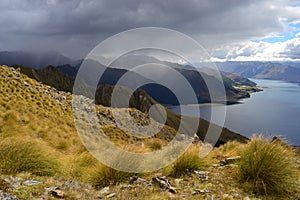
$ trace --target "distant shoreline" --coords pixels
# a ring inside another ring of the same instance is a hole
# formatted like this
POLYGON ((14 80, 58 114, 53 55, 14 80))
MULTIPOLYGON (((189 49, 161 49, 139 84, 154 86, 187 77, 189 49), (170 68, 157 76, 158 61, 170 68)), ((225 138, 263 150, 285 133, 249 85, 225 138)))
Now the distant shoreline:
MULTIPOLYGON (((231 105, 242 104, 242 102, 236 101, 237 102, 231 101, 227 101, 226 104, 220 103, 208 103, 210 102, 195 104, 184 104, 180 106, 200 106, 202 107, 211 106, 226 106, 231 105)), ((176 105, 166 104, 168 105, 163 105, 168 108, 172 107, 176 107, 181 105, 176 105)))

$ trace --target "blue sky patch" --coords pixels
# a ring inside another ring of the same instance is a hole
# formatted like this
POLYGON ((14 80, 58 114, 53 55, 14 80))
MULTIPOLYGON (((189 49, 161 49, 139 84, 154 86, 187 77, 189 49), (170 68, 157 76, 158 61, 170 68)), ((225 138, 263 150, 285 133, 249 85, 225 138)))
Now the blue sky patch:
POLYGON ((295 38, 295 35, 300 32, 300 23, 295 23, 297 24, 290 24, 288 25, 294 29, 294 31, 292 32, 287 32, 281 33, 277 35, 272 37, 266 38, 259 40, 251 40, 254 42, 258 42, 262 41, 270 43, 283 42, 284 42, 291 39, 295 38))

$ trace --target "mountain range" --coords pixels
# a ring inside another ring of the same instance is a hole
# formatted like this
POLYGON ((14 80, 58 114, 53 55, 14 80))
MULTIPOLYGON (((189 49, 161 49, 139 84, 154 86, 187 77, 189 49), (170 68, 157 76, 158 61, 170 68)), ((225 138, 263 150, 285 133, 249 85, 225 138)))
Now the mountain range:
MULTIPOLYGON (((180 104, 203 103, 211 102, 210 95, 207 84, 211 85, 216 90, 224 85, 227 98, 227 103, 235 103, 240 99, 250 97, 250 93, 258 90, 255 83, 245 78, 235 75, 234 76, 227 73, 221 73, 223 81, 218 80, 214 74, 209 71, 209 69, 202 68, 197 70, 189 66, 185 66, 174 63, 159 60, 155 58, 147 56, 135 56, 129 56, 122 60, 114 63, 112 66, 108 67, 94 60, 84 60, 84 64, 87 67, 83 78, 87 85, 109 85, 113 86, 118 84, 119 79, 126 74, 126 78, 122 85, 135 90, 135 85, 144 85, 139 88, 143 90, 159 103, 166 104, 178 105, 179 103, 174 95, 172 91, 157 82, 154 82, 148 78, 141 74, 128 70, 132 65, 132 67, 146 63, 167 65, 181 74, 189 83, 195 92, 198 102, 193 102, 187 98, 180 104), (94 83, 93 75, 98 73, 103 75, 102 76, 98 83, 94 83), (250 87, 248 89, 238 87, 242 85, 250 87)), ((16 67, 21 66, 23 71, 33 78, 65 91, 72 92, 74 81, 81 64, 83 61, 77 61, 77 65, 68 64, 56 66, 49 65, 46 67, 38 69, 33 69, 29 67, 25 68, 21 65, 15 65, 16 67)), ((169 84, 179 88, 181 87, 180 80, 172 75, 170 69, 160 69, 159 73, 156 73, 156 78, 163 82, 168 82, 169 84)), ((184 96, 186 91, 183 89, 179 90, 179 95, 184 96)), ((218 93, 218 98, 222 100, 223 94, 218 93)), ((156 69, 149 68, 147 74, 156 69)))
POLYGON ((43 68, 49 65, 58 66, 58 65, 71 64, 78 64, 78 61, 75 61, 57 52, 53 51, 41 52, 19 51, 3 51, 1 52, 0 53, 0 62, 1 64, 10 66, 16 64, 37 69, 43 68))
MULTIPOLYGON (((280 80, 284 81, 300 83, 300 63, 294 62, 267 62, 249 61, 245 62, 231 61, 225 62, 217 62, 216 64, 221 71, 238 74, 244 77, 250 78, 267 79, 280 80)), ((15 51, 2 51, 0 54, 0 64, 8 65, 9 66, 17 64, 35 69, 41 69, 46 67, 50 65, 55 66, 59 66, 68 65, 72 66, 76 68, 82 63, 83 59, 72 59, 57 52, 52 51, 46 52, 15 51)), ((182 68, 182 65, 176 63, 164 62, 157 59, 153 57, 147 56, 135 55, 131 55, 131 56, 119 59, 111 64, 112 68, 128 69, 133 66, 135 66, 146 63, 157 63, 166 64, 173 67, 178 68, 182 68)), ((65 73, 73 73, 72 76, 75 74, 74 70, 70 70, 62 69, 65 73)), ((103 57, 100 62, 106 63, 106 59, 103 57)), ((103 65, 98 63, 97 65, 103 65)))
POLYGON ((296 83, 300 83, 300 65, 296 63, 284 63, 262 62, 219 62, 215 64, 217 64, 218 68, 222 71, 239 74, 240 75, 244 77, 250 78, 265 79, 279 80, 284 81, 296 83), (292 64, 293 66, 290 65, 292 64))

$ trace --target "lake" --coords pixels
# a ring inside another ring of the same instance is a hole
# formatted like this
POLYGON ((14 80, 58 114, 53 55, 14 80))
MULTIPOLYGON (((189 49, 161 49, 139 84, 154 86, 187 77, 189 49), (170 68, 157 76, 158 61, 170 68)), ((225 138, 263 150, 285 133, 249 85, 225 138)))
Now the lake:
MULTIPOLYGON (((290 144, 300 146, 300 86, 296 84, 279 81, 255 79, 250 79, 255 82, 260 86, 265 87, 263 92, 253 93, 250 98, 240 100, 241 104, 230 105, 226 105, 227 109, 224 127, 248 137, 254 134, 262 134, 268 136, 272 136, 276 135, 286 140, 290 144)), ((213 122, 210 117, 211 106, 200 105, 196 105, 200 107, 200 117, 213 122)), ((195 109, 195 105, 184 106, 184 111, 183 115, 194 116, 196 115, 195 109)), ((177 113, 181 113, 178 106, 171 106, 170 109, 177 113)), ((214 106, 214 110, 223 109, 222 106, 214 106)))

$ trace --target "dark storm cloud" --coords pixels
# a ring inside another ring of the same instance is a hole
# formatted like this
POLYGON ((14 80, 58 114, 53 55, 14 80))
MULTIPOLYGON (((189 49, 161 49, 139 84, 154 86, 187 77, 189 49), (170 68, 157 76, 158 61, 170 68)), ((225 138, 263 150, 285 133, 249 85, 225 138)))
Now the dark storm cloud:
POLYGON ((285 28, 283 21, 287 23, 297 17, 294 12, 288 12, 282 5, 288 6, 287 1, 277 1, 275 6, 271 6, 274 2, 267 0, 260 1, 250 0, 241 1, 235 0, 220 1, 214 0, 204 0, 200 1, 194 0, 187 1, 177 0, 155 0, 151 1, 131 0, 88 0, 84 1, 74 0, 49 0, 45 1, 23 0, 2 0, 0 3, 0 11, 1 13, 0 24, 2 28, 0 35, 0 45, 1 50, 8 48, 14 49, 31 47, 39 49, 41 48, 61 51, 71 55, 78 55, 86 53, 96 44, 107 37, 122 31, 132 28, 147 26, 156 26, 174 29, 190 35, 203 43, 208 47, 213 46, 218 46, 224 43, 249 39, 257 37, 264 37, 266 34, 280 32, 285 28))

